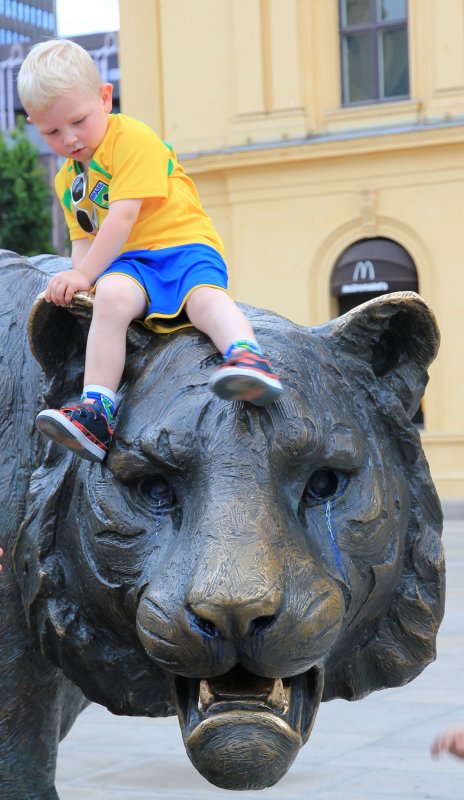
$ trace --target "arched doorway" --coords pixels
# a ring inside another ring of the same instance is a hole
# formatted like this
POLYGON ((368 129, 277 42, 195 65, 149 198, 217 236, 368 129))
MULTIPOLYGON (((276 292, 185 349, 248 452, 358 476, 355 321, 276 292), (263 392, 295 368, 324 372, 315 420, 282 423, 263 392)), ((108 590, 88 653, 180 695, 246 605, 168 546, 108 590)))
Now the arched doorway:
POLYGON ((380 237, 359 240, 348 247, 338 259, 332 272, 331 283, 331 294, 338 300, 338 314, 343 314, 358 305, 374 297, 394 291, 418 291, 418 280, 416 267, 410 255, 402 246, 390 239, 380 237))

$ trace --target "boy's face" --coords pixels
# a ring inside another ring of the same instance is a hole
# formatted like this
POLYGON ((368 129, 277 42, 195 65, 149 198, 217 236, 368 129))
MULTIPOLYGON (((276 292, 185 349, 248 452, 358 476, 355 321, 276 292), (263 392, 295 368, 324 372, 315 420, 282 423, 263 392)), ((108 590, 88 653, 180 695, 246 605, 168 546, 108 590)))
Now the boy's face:
POLYGON ((108 115, 112 107, 112 85, 108 83, 103 85, 98 95, 90 96, 81 89, 76 88, 54 101, 50 106, 39 111, 32 110, 28 118, 37 128, 47 143, 53 151, 61 156, 83 162, 89 162, 105 135, 108 124, 108 115))

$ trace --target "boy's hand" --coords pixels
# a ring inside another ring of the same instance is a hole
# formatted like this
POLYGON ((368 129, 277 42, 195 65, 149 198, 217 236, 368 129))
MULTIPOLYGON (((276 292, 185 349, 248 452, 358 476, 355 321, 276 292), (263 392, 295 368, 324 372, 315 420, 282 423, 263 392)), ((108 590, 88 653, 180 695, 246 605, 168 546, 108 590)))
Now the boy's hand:
POLYGON ((45 293, 45 300, 60 306, 65 306, 69 305, 74 295, 78 291, 87 291, 91 288, 91 284, 84 273, 75 269, 71 269, 73 270, 60 272, 51 278, 47 286, 45 293))

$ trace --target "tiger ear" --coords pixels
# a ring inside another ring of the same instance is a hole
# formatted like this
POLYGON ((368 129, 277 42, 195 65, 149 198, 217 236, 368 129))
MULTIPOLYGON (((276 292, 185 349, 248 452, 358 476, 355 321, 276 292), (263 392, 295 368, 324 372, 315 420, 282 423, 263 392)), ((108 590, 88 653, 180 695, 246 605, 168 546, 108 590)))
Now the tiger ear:
MULTIPOLYGON (((46 378, 45 394, 47 402, 54 407, 63 405, 81 394, 83 384, 86 343, 92 315, 93 303, 93 295, 86 292, 77 292, 69 306, 61 307, 45 301, 45 293, 41 292, 35 300, 28 320, 28 333, 30 349, 44 371, 46 378)), ((142 350, 154 336, 139 323, 132 323, 128 331, 127 342, 128 354, 134 349, 142 350)))
POLYGON ((397 292, 378 297, 353 309, 344 315, 318 328, 317 332, 336 346, 338 351, 361 359, 370 365, 376 379, 386 384, 400 399, 406 412, 410 418, 416 413, 428 381, 427 368, 437 355, 440 341, 440 335, 436 320, 428 304, 415 292, 397 292))

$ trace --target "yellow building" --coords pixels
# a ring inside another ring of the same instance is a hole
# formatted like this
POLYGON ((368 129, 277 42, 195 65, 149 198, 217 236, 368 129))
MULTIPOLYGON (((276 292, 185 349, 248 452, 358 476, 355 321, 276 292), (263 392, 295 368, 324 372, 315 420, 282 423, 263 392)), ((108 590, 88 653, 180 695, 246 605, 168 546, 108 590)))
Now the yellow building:
POLYGON ((431 380, 425 397, 423 443, 441 498, 464 498, 464 358, 461 350, 464 325, 464 0, 136 0, 120 0, 121 20, 120 49, 123 111, 145 120, 173 145, 196 185, 225 242, 233 295, 241 301, 270 308, 302 324, 316 325, 373 295, 401 288, 416 288, 434 308, 443 337, 440 355, 430 370, 431 380))

